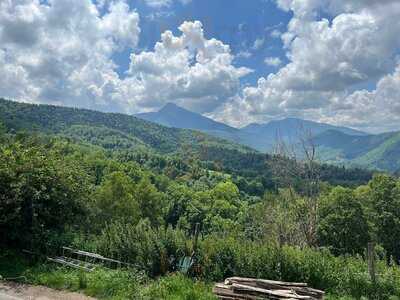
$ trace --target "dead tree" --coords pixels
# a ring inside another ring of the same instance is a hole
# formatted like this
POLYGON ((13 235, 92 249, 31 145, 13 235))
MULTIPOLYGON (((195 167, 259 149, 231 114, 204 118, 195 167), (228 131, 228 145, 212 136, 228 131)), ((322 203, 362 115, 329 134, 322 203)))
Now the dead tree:
POLYGON ((307 246, 316 246, 316 234, 318 218, 318 200, 320 192, 321 183, 320 176, 320 168, 317 161, 316 148, 313 139, 312 133, 299 124, 298 137, 298 141, 289 143, 283 139, 281 133, 277 132, 276 144, 270 164, 271 170, 279 183, 279 187, 288 189, 291 199, 296 205, 295 213, 298 226, 304 236, 307 246), (299 200, 298 194, 301 196, 299 200))

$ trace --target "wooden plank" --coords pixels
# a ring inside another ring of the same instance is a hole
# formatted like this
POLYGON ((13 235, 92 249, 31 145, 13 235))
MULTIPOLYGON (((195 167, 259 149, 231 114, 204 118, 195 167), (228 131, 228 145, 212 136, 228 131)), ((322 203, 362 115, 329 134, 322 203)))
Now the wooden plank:
POLYGON ((289 290, 278 290, 280 291, 264 289, 241 284, 233 283, 232 286, 234 291, 241 291, 254 293, 258 294, 262 294, 266 295, 279 297, 289 299, 289 298, 307 300, 312 300, 312 297, 308 296, 298 295, 289 290))
POLYGON ((242 300, 240 299, 247 300, 257 300, 261 298, 253 295, 239 294, 237 294, 231 290, 222 288, 214 287, 213 292, 216 295, 221 299, 225 299, 228 298, 242 300))
POLYGON ((319 290, 308 287, 306 283, 296 282, 287 282, 253 278, 231 277, 226 279, 224 283, 216 283, 213 290, 216 295, 221 299, 252 299, 256 299, 285 300, 322 300, 324 297, 324 291, 319 290))
POLYGON ((283 286, 289 286, 306 287, 308 286, 307 283, 291 282, 276 281, 263 279, 250 278, 240 277, 229 277, 231 278, 227 278, 226 281, 234 281, 243 283, 252 282, 262 283, 274 285, 283 286))

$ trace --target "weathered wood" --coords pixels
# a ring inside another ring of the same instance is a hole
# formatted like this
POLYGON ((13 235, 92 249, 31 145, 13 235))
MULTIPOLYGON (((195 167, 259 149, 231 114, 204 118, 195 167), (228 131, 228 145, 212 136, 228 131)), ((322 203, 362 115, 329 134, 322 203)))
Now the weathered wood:
POLYGON ((314 289, 309 287, 291 286, 283 285, 271 284, 269 281, 265 280, 251 280, 253 281, 246 280, 242 280, 235 278, 229 278, 225 280, 225 284, 229 284, 236 283, 243 284, 255 287, 259 287, 264 288, 275 290, 284 289, 289 289, 295 292, 300 295, 305 295, 312 296, 316 298, 321 298, 324 294, 324 292, 320 290, 314 289))
POLYGON ((307 283, 289 282, 278 281, 262 279, 251 278, 239 277, 232 277, 225 279, 229 281, 247 282, 256 282, 274 285, 283 286, 291 286, 306 287, 308 286, 307 283))
POLYGON ((319 290, 308 287, 306 283, 274 281, 270 280, 250 278, 234 277, 230 277, 225 280, 224 283, 219 283, 215 284, 213 291, 216 296, 220 299, 259 299, 282 300, 322 300, 324 297, 324 291, 319 290))
POLYGON ((233 291, 232 290, 218 287, 214 287, 213 289, 213 293, 218 296, 219 299, 226 299, 251 300, 255 300, 260 299, 259 297, 251 295, 241 294, 243 295, 237 294, 233 291))
POLYGON ((288 298, 307 300, 309 300, 313 299, 309 296, 306 296, 298 295, 289 290, 271 290, 260 288, 250 286, 241 284, 233 283, 232 286, 234 291, 244 291, 257 294, 262 294, 266 295, 289 299, 288 298))

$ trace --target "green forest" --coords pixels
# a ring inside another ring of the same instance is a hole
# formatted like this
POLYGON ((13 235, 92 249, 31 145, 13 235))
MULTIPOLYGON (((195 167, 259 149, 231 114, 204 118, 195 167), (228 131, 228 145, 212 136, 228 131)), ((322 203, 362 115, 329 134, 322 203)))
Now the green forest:
POLYGON ((0 99, 0 278, 25 278, 28 282, 61 289, 78 290, 100 299, 215 299, 211 292, 212 284, 232 275, 308 283, 312 287, 327 291, 326 299, 400 299, 400 180, 394 175, 360 169, 331 166, 312 160, 300 160, 282 155, 269 155, 195 131, 163 127, 131 116, 52 106, 24 104, 0 99), (132 267, 116 270, 100 269, 89 274, 47 263, 37 254, 33 260, 22 252, 27 249, 43 256, 56 254, 63 245, 96 253, 128 263, 132 267), (368 271, 366 247, 371 242, 375 245, 376 279, 372 280, 368 271), (188 270, 182 271, 182 258, 193 255, 193 263, 188 270), (199 241, 194 240, 195 228, 199 229, 199 241))

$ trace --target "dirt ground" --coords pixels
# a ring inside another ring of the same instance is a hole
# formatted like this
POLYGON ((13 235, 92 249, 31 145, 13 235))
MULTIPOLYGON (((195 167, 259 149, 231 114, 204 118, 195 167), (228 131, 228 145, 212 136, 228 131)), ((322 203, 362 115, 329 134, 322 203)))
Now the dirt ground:
POLYGON ((77 293, 68 292, 55 290, 45 287, 41 286, 33 286, 31 285, 0 281, 0 300, 95 300, 95 298, 90 297, 77 293))

